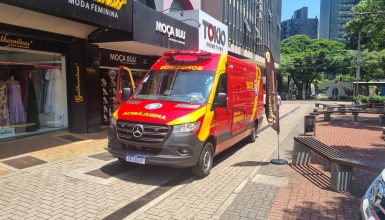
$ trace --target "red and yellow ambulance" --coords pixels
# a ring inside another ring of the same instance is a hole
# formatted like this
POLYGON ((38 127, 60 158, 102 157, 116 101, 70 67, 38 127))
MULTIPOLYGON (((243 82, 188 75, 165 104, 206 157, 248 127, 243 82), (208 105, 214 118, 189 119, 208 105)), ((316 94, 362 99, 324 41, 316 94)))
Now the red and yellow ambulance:
POLYGON ((255 141, 257 129, 261 127, 263 107, 263 89, 261 72, 258 67, 226 54, 214 54, 206 52, 192 51, 171 51, 165 53, 152 67, 137 87, 133 95, 128 87, 122 90, 123 102, 113 115, 108 137, 108 151, 123 163, 130 162, 134 163, 164 165, 172 167, 191 167, 194 174, 199 177, 207 176, 213 166, 213 157, 246 137, 251 142, 255 141))

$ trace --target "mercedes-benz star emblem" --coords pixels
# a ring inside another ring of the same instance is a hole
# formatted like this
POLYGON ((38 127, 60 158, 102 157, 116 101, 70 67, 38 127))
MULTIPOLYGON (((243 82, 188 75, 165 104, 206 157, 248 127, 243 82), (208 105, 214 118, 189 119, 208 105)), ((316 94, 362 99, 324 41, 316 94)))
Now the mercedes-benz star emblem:
POLYGON ((133 136, 137 138, 140 138, 143 134, 144 130, 143 126, 144 125, 138 124, 134 126, 133 129, 133 136))

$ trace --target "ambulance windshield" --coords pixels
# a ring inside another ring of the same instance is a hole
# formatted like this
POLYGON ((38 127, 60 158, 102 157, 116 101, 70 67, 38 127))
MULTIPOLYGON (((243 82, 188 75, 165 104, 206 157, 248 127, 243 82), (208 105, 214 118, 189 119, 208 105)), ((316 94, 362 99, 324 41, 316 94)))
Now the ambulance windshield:
POLYGON ((213 71, 195 71, 173 70, 152 70, 144 79, 134 96, 137 99, 160 100, 202 104, 207 102, 212 86, 215 74, 213 71))

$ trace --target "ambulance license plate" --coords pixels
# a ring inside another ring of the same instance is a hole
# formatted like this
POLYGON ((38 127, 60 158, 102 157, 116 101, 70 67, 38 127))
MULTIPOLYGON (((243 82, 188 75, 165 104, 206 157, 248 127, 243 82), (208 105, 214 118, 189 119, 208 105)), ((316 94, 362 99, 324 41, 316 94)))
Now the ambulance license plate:
POLYGON ((127 153, 126 160, 128 162, 129 162, 141 164, 145 164, 145 157, 140 155, 128 154, 127 153))

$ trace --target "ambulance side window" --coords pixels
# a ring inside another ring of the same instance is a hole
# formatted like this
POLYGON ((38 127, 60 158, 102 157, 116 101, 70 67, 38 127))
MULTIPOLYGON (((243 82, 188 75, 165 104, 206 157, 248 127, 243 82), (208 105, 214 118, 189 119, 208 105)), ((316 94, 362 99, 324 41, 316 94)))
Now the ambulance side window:
MULTIPOLYGON (((214 102, 218 101, 217 100, 218 94, 221 93, 225 93, 227 95, 228 91, 227 93, 227 74, 225 73, 223 74, 221 74, 219 79, 218 82, 217 88, 216 90, 214 102)), ((227 107, 227 102, 225 106, 219 106, 222 107, 227 107)))

